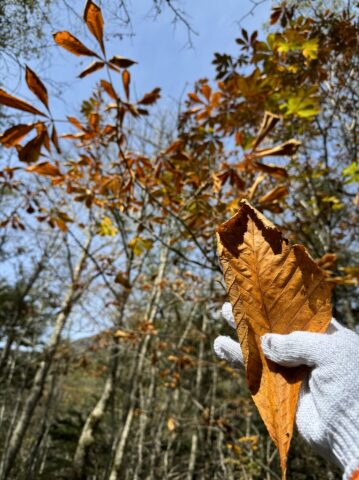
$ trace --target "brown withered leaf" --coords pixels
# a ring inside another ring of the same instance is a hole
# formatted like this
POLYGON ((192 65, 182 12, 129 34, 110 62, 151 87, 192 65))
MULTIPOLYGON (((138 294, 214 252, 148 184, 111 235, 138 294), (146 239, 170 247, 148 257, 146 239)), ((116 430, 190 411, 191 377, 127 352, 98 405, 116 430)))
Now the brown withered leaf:
POLYGON ((160 97, 160 93, 161 89, 157 87, 158 88, 156 88, 150 92, 144 95, 142 99, 137 102, 138 104, 143 105, 150 105, 156 102, 160 97))
POLYGON ((259 201, 261 203, 266 203, 271 202, 275 200, 278 200, 284 197, 288 194, 288 190, 287 186, 283 185, 278 185, 278 186, 271 190, 260 198, 259 201))
POLYGON ((78 76, 79 78, 83 78, 92 73, 97 71, 101 69, 106 64, 102 61, 94 61, 84 69, 78 76))
POLYGON ((239 211, 231 219, 219 226, 217 233, 219 254, 244 358, 248 383, 252 396, 271 437, 279 450, 281 466, 284 480, 286 473, 286 459, 292 435, 297 402, 301 381, 305 372, 304 367, 288 369, 271 362, 264 357, 261 347, 260 337, 267 333, 285 334, 298 330, 305 330, 315 332, 325 332, 331 318, 330 287, 325 280, 325 275, 301 245, 292 245, 284 238, 279 230, 246 201, 242 199, 239 211))
POLYGON ((70 33, 66 31, 61 31, 53 34, 54 39, 57 44, 77 56, 85 55, 83 56, 93 56, 99 58, 99 57, 96 53, 89 49, 84 45, 74 36, 70 33))
POLYGON ((302 143, 294 139, 291 139, 282 144, 277 146, 256 151, 251 154, 253 156, 257 158, 261 158, 267 156, 294 155, 298 149, 301 144, 302 143))
POLYGON ((119 68, 123 68, 125 69, 130 67, 135 64, 137 64, 137 62, 128 58, 116 55, 117 56, 113 56, 109 61, 109 63, 114 65, 119 68))
POLYGON ((58 139, 57 131, 54 125, 53 124, 51 136, 51 140, 58 154, 61 154, 61 150, 58 139))
POLYGON ((287 178, 288 174, 285 168, 270 164, 264 164, 259 161, 255 161, 254 160, 253 165, 257 171, 258 170, 268 174, 268 175, 281 178, 287 178))
POLYGON ((19 160, 28 163, 35 163, 38 159, 40 155, 41 151, 41 147, 43 146, 46 136, 46 129, 43 129, 40 133, 22 147, 19 145, 16 146, 18 152, 19 160))
POLYGON ((62 174, 58 167, 48 162, 43 162, 38 164, 37 164, 26 168, 26 171, 31 172, 37 173, 39 175, 54 177, 58 176, 62 176, 62 174))
POLYGON ((253 149, 256 149, 257 147, 270 132, 278 122, 280 119, 280 117, 276 115, 269 112, 265 112, 263 120, 261 125, 260 130, 255 140, 253 145, 253 149))
POLYGON ((8 93, 2 89, 0 89, 0 105, 4 105, 13 108, 24 111, 29 113, 36 114, 43 116, 47 116, 45 114, 34 107, 28 103, 8 93))
POLYGON ((101 85, 108 95, 115 100, 119 99, 111 83, 106 80, 101 80, 101 85))
POLYGON ((98 41, 102 51, 104 54, 105 50, 103 40, 103 27, 104 23, 101 10, 97 5, 90 0, 88 0, 85 7, 84 14, 84 19, 87 26, 90 31, 98 41))
POLYGON ((47 90, 45 86, 38 76, 27 66, 26 67, 25 79, 29 88, 39 99, 43 103, 47 109, 49 109, 48 100, 48 94, 47 90))
POLYGON ((0 143, 4 146, 9 148, 14 146, 20 142, 30 131, 34 128, 35 124, 21 124, 8 128, 0 137, 0 143))

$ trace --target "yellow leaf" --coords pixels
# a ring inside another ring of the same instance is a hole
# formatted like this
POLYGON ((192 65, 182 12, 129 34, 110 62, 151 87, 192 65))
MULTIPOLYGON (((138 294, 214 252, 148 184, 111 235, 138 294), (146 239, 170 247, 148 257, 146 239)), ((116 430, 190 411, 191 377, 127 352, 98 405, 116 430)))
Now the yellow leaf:
POLYGON ((173 417, 169 417, 167 421, 167 427, 169 431, 174 431, 177 425, 177 423, 174 419, 173 417))
POLYGON ((101 236, 114 236, 117 234, 118 230, 112 223, 111 219, 109 217, 105 216, 101 221, 101 222, 98 227, 97 233, 101 236))
POLYGON ((303 49, 302 51, 304 56, 309 60, 313 60, 317 58, 318 54, 319 43, 319 39, 315 38, 309 40, 303 44, 303 49))

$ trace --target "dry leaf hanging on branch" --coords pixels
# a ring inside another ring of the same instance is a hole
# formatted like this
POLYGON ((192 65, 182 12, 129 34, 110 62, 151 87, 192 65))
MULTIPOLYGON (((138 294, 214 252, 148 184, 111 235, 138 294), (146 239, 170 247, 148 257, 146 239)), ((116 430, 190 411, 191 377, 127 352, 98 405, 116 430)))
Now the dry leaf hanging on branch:
POLYGON ((330 286, 325 280, 325 275, 301 245, 292 245, 283 237, 281 232, 260 213, 244 200, 240 204, 238 213, 218 228, 218 249, 230 301, 232 306, 245 363, 248 384, 253 398, 271 437, 279 450, 283 478, 286 478, 286 461, 292 435, 296 408, 301 381, 305 372, 304 367, 288 369, 266 360, 261 349, 260 337, 267 333, 287 334, 293 331, 302 330, 324 333, 331 319, 330 286))

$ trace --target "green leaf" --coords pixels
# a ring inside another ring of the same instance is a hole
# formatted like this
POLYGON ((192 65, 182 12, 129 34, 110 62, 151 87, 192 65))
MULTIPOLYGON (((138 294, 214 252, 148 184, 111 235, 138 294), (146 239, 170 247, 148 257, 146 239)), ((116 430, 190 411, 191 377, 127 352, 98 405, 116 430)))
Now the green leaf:
POLYGON ((302 118, 306 118, 311 117, 317 115, 320 111, 319 99, 314 97, 305 97, 297 96, 288 99, 287 103, 281 106, 280 108, 285 111, 286 116, 292 115, 296 115, 302 118))
POLYGON ((344 168, 342 172, 343 176, 348 177, 346 183, 352 183, 359 182, 359 168, 357 163, 353 161, 348 167, 344 168))

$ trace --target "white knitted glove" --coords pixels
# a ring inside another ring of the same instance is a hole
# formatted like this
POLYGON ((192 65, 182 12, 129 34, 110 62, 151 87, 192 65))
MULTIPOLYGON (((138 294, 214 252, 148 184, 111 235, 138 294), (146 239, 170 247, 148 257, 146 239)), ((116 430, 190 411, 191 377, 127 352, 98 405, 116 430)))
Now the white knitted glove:
MULTIPOLYGON (((359 469, 359 335, 341 325, 333 319, 326 333, 322 334, 298 331, 287 335, 273 334, 266 334, 261 339, 264 355, 269 359, 281 365, 289 367, 304 365, 312 367, 310 374, 303 382, 299 398, 296 416, 296 421, 299 432, 309 444, 323 456, 337 463, 344 471, 343 480, 349 480, 353 472, 359 469)), ((243 358, 239 343, 229 337, 219 336, 214 343, 214 351, 219 358, 243 365, 243 358)), ((221 314, 234 329, 235 324, 230 303, 224 303, 221 314)))

